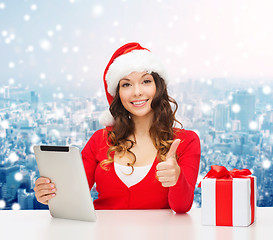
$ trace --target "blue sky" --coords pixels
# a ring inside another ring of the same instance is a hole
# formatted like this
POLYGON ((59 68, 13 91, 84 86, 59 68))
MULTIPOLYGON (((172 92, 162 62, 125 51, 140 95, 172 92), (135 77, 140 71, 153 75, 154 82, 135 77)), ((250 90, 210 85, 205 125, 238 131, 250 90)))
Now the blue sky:
POLYGON ((269 0, 259 1, 255 0, 229 1, 182 0, 178 1, 154 0, 145 1, 141 0, 98 1, 88 0, 49 0, 45 1, 23 0, 0 0, 0 87, 4 85, 22 86, 45 91, 49 94, 60 91, 67 95, 71 93, 85 96, 102 88, 102 77, 104 69, 113 52, 124 43, 132 41, 137 41, 154 52, 165 63, 170 75, 176 82, 185 81, 189 78, 197 79, 204 78, 226 78, 229 82, 233 79, 257 78, 261 82, 273 79, 273 73, 272 63, 273 57, 273 32, 270 25, 273 21, 273 2, 269 0))

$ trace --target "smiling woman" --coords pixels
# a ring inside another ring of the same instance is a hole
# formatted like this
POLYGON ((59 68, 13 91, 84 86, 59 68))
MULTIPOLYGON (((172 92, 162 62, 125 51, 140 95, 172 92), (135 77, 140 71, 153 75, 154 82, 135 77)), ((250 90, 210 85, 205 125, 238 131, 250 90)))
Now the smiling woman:
POLYGON ((129 75, 122 79, 120 81, 118 89, 121 102, 124 108, 129 112, 131 117, 135 120, 135 118, 139 117, 143 117, 150 114, 150 118, 153 116, 149 113, 152 113, 151 104, 156 92, 156 87, 155 82, 152 75, 145 72, 133 72, 129 74, 129 75))
MULTIPOLYGON (((194 189, 198 173, 200 157, 200 142, 198 136, 192 131, 173 127, 176 122, 182 126, 175 117, 178 106, 175 100, 168 95, 166 83, 168 79, 164 68, 158 59, 154 57, 148 49, 142 47, 137 43, 127 43, 114 53, 107 66, 104 73, 104 83, 106 95, 110 106, 108 111, 101 120, 106 127, 95 132, 81 152, 90 190, 96 181, 96 188, 99 197, 94 202, 95 209, 155 209, 170 208, 176 212, 184 213, 190 210, 193 201, 194 189), (174 109, 170 106, 172 102, 174 109)), ((38 179, 35 188, 37 199, 44 204, 58 193, 53 183, 45 177, 44 180, 38 179)))

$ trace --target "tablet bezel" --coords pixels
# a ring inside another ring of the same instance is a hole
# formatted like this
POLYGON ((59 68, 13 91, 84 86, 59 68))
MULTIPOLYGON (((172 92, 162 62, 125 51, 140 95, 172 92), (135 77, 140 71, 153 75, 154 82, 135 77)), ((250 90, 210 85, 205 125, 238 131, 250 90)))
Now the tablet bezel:
POLYGON ((40 175, 40 176, 47 177, 55 184, 57 190, 56 192, 56 196, 48 201, 49 210, 52 217, 95 222, 96 220, 96 216, 94 206, 84 168, 80 152, 78 148, 73 146, 55 146, 37 145, 33 147, 40 175))

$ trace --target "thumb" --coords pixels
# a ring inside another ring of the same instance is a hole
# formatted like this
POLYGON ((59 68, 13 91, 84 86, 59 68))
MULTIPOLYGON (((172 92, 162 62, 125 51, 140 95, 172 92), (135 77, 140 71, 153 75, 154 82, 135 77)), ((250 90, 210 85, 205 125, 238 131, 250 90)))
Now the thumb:
POLYGON ((181 141, 180 139, 174 139, 176 140, 172 143, 168 153, 167 152, 166 160, 173 158, 177 159, 176 158, 176 151, 181 141))

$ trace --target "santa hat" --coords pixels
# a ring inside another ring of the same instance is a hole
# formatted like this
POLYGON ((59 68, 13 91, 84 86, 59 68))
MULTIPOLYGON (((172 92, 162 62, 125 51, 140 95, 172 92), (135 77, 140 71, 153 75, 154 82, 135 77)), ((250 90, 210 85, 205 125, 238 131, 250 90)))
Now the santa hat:
MULTIPOLYGON (((104 72, 103 78, 106 96, 110 106, 116 93, 116 89, 119 83, 120 79, 128 75, 132 72, 143 72, 145 71, 149 73, 154 72, 158 73, 165 81, 167 84, 167 73, 159 59, 154 56, 147 48, 143 48, 139 43, 134 42, 128 43, 119 48, 113 55, 110 60, 104 72)), ((108 126, 114 126, 115 121, 108 108, 108 111, 104 112, 100 117, 99 121, 101 125, 108 126)))

